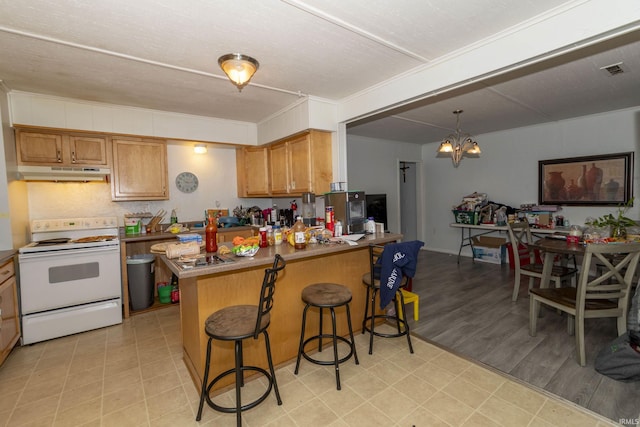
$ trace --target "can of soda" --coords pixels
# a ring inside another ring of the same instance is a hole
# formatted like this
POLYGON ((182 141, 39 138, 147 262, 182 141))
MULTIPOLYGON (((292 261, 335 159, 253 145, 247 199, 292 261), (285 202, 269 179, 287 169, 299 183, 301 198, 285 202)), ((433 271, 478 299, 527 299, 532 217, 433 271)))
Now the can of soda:
POLYGON ((334 210, 333 206, 326 206, 325 209, 325 228, 333 233, 334 231, 334 210))

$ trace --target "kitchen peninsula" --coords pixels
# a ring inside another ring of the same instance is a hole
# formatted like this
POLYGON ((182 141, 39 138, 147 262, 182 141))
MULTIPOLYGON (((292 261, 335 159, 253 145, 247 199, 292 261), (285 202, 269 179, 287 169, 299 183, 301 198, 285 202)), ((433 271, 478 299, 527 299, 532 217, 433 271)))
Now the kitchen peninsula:
MULTIPOLYGON (((159 243, 177 242, 177 234, 166 232, 159 232, 144 234, 126 234, 123 227, 120 231, 121 253, 121 273, 123 289, 123 305, 124 317, 127 318, 132 314, 145 312, 151 310, 167 307, 167 305, 159 303, 157 299, 151 308, 132 313, 129 304, 129 282, 127 268, 127 256, 153 253, 152 246, 159 243)), ((241 226, 237 227, 225 228, 220 227, 217 236, 219 242, 230 240, 237 235, 244 237, 252 236, 257 232, 257 228, 252 226, 241 226)), ((155 270, 155 282, 169 282, 171 278, 171 272, 162 264, 156 259, 155 270)), ((193 226, 188 233, 196 233, 204 235, 205 231, 204 227, 195 228, 193 226)), ((163 228, 168 225, 163 224, 163 228)))
MULTIPOLYGON (((207 337, 204 331, 204 322, 213 312, 228 306, 242 304, 257 305, 265 269, 272 265, 276 253, 281 254, 287 263, 283 272, 278 276, 269 332, 273 359, 276 366, 297 357, 302 313, 304 306, 301 300, 301 290, 309 284, 321 282, 335 282, 349 287, 354 295, 350 305, 352 322, 357 332, 364 313, 366 290, 362 284, 362 275, 370 270, 368 244, 382 244, 401 240, 402 235, 386 233, 362 237, 354 246, 345 243, 333 244, 309 244, 305 250, 296 250, 286 243, 261 249, 254 257, 236 257, 230 254, 226 256, 232 261, 208 266, 184 269, 164 255, 160 257, 170 270, 178 276, 180 289, 180 309, 184 360, 197 387, 200 387, 205 364, 207 337)), ((212 350, 212 365, 215 375, 234 366, 234 343, 214 340, 212 350)), ((243 348, 245 364, 267 367, 263 339, 261 335, 258 340, 245 340, 243 348)), ((346 315, 338 313, 338 335, 348 335, 346 315)), ((318 330, 318 319, 313 315, 307 322, 308 332, 318 330)), ((331 325, 328 311, 323 324, 331 325)), ((220 386, 226 385, 234 379, 230 377, 228 382, 221 382, 220 386)))

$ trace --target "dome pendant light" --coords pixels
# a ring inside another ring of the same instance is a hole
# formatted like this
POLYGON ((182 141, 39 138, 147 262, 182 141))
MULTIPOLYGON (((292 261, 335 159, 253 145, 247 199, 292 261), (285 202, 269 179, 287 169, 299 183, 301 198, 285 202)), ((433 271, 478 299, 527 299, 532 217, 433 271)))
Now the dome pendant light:
POLYGON ((222 55, 218 60, 219 65, 228 77, 232 83, 238 87, 239 92, 248 84, 252 77, 259 67, 258 61, 249 56, 237 53, 222 55))

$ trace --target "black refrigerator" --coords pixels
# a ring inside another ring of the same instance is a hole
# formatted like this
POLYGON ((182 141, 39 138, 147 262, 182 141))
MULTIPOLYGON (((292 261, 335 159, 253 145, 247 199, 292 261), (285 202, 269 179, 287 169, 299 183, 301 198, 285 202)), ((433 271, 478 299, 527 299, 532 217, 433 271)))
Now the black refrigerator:
POLYGON ((368 217, 373 217, 376 222, 384 224, 384 230, 388 232, 387 213, 387 209, 386 194, 366 194, 366 211, 368 217))

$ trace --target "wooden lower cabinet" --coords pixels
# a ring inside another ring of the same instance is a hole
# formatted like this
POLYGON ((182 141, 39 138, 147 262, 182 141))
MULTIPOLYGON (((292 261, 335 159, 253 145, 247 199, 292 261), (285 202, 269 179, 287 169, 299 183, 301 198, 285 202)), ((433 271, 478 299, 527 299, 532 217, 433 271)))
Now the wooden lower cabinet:
POLYGON ((142 240, 121 243, 121 271, 123 294, 123 310, 124 318, 128 318, 133 314, 137 314, 170 306, 172 304, 164 304, 159 302, 158 298, 156 285, 160 282, 166 282, 170 285, 172 273, 156 256, 154 267, 154 291, 155 299, 153 305, 146 309, 133 311, 130 306, 129 283, 127 257, 135 255, 151 254, 151 246, 160 243, 176 243, 176 237, 168 239, 142 240))
POLYGON ((9 354, 17 342, 20 336, 20 331, 19 312, 18 308, 16 278, 13 258, 0 266, 0 364, 2 364, 9 354))
POLYGON ((217 243, 227 242, 231 242, 235 236, 246 237, 251 237, 257 234, 254 229, 250 229, 234 230, 232 228, 228 230, 226 229, 218 229, 217 235, 216 237, 217 243))

